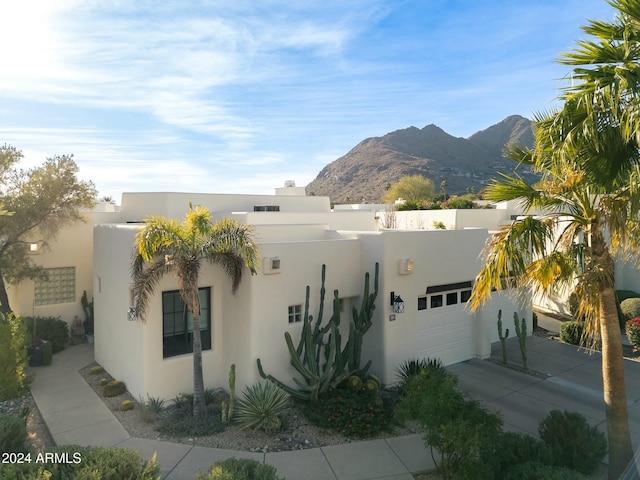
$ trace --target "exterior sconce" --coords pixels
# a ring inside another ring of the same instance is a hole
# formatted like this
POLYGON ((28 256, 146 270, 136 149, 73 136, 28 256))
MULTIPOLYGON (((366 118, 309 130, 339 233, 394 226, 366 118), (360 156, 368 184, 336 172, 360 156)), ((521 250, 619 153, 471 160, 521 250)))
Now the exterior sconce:
POLYGON ((395 292, 391 292, 390 296, 392 309, 394 313, 403 313, 404 311, 404 302, 400 296, 399 295, 395 296, 395 292))
POLYGON ((136 321, 137 319, 137 313, 135 307, 129 307, 127 314, 127 317, 128 321, 136 321))
POLYGON ((414 261, 410 258, 404 258, 398 260, 398 273, 401 275, 405 275, 413 273, 414 265, 414 261))
POLYGON ((35 254, 40 253, 40 244, 39 242, 35 242, 33 243, 29 243, 29 245, 28 252, 31 254, 35 254))

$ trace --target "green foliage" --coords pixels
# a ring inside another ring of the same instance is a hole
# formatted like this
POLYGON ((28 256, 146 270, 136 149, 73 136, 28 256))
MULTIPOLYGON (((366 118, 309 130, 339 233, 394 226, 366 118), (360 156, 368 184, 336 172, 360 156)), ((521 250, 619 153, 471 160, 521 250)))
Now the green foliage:
POLYGON ((563 467, 553 466, 533 461, 516 465, 509 469, 503 477, 499 477, 505 480, 589 480, 589 477, 570 469, 563 467))
POLYGON ((625 322, 633 318, 640 317, 640 298, 627 298, 620 303, 620 308, 624 318, 625 322))
POLYGON ((39 338, 52 343, 53 353, 56 353, 64 349, 69 340, 69 331, 68 324, 59 317, 50 317, 24 317, 28 331, 32 336, 33 339, 39 338))
POLYGON ((29 379, 25 372, 28 358, 26 345, 27 341, 27 332, 25 324, 20 317, 17 317, 12 314, 4 315, 0 314, 0 401, 4 401, 18 396, 24 392, 29 386, 29 379))
POLYGON ((251 459, 241 459, 231 458, 226 460, 214 463, 207 473, 198 473, 194 480, 285 480, 282 478, 278 477, 276 469, 272 465, 263 464, 251 459))
POLYGON ((409 201, 405 201, 405 202, 398 204, 396 208, 399 211, 409 211, 422 210, 424 205, 420 202, 409 201))
POLYGON ((519 322, 517 313, 514 311, 514 323, 516 332, 519 342, 520 351, 523 364, 523 368, 526 370, 528 369, 527 354, 526 346, 527 330, 526 319, 522 317, 521 322, 519 322))
POLYGON ((398 378, 398 388, 401 393, 405 392, 410 382, 414 376, 423 375, 428 377, 436 375, 444 375, 446 370, 440 359, 434 359, 428 358, 426 359, 411 359, 405 361, 399 365, 396 371, 396 378, 398 378))
POLYGON ((0 452, 28 452, 26 422, 26 418, 10 415, 0 414, 0 452))
POLYGON ((629 298, 640 298, 640 294, 634 291, 628 290, 616 290, 615 292, 616 300, 616 304, 618 313, 619 323, 622 329, 624 329, 625 324, 627 320, 623 314, 620 306, 621 302, 629 298))
POLYGON ((356 375, 351 375, 346 381, 346 383, 349 389, 354 392, 358 392, 362 390, 363 388, 363 383, 362 378, 356 375))
POLYGON ((235 368, 235 364, 230 365, 229 382, 228 380, 230 391, 228 401, 225 399, 222 400, 221 419, 224 424, 233 419, 235 412, 235 385, 236 379, 235 368))
POLYGON ((584 331, 584 323, 580 321, 574 321, 567 321, 562 323, 560 329, 560 339, 564 342, 574 345, 579 345, 581 344, 584 331))
POLYGON ((545 464, 551 464, 551 454, 545 443, 537 439, 530 435, 512 432, 504 432, 500 435, 500 439, 495 452, 495 478, 499 479, 504 478, 505 474, 515 466, 529 462, 539 462, 545 464))
POLYGON ((99 386, 100 386, 104 387, 106 384, 110 382, 111 381, 107 378, 103 378, 99 380, 99 386))
POLYGON ((126 389, 126 385, 121 381, 113 380, 105 385, 103 388, 103 396, 108 397, 114 397, 125 393, 126 389))
POLYGON ((309 313, 310 289, 307 285, 303 325, 297 349, 294 345, 289 332, 285 332, 285 339, 290 356, 290 362, 303 380, 293 378, 298 388, 292 388, 271 375, 265 374, 260 359, 257 359, 257 367, 261 377, 272 381, 296 399, 302 400, 317 401, 320 396, 337 387, 346 379, 353 375, 364 376, 371 365, 371 361, 361 367, 362 348, 364 335, 371 328, 378 288, 379 264, 375 263, 374 292, 369 294, 369 273, 365 273, 364 289, 360 310, 353 306, 351 321, 349 323, 348 337, 343 348, 340 328, 341 318, 341 304, 338 290, 334 291, 332 316, 327 323, 323 326, 326 266, 322 267, 319 312, 316 321, 309 313))
POLYGON ((447 199, 447 208, 452 209, 470 209, 474 208, 474 203, 470 198, 457 196, 447 199))
POLYGON ((145 461, 138 451, 120 448, 80 447, 76 445, 48 448, 43 454, 43 462, 36 462, 37 454, 32 453, 32 462, 12 465, 8 464, 0 464, 0 477, 4 480, 72 480, 80 479, 85 480, 160 480, 159 469, 154 456, 150 461, 145 461), (70 461, 61 461, 54 458, 46 459, 44 453, 54 454, 58 459, 62 458, 70 461), (50 472, 50 477, 44 472, 50 472))
MULTIPOLYGON (((81 210, 92 208, 97 191, 92 183, 79 180, 76 176, 78 169, 71 155, 49 157, 44 164, 38 167, 27 169, 19 169, 19 163, 22 158, 22 153, 11 146, 0 146, 0 183, 2 187, 2 203, 4 208, 14 214, 4 217, 0 225, 0 274, 4 280, 0 285, 0 298, 6 299, 6 284, 15 284, 26 278, 33 278, 42 274, 43 269, 34 262, 34 257, 29 254, 25 244, 32 242, 34 238, 51 240, 55 238, 60 228, 83 219, 81 210)), ((7 313, 12 310, 10 305, 3 300, 0 311, 7 313)), ((55 352, 58 345, 54 345, 55 352)))
POLYGON ((438 221, 434 220, 432 224, 435 229, 446 230, 446 226, 442 221, 438 221))
POLYGON ((155 421, 156 417, 163 409, 165 404, 165 400, 158 397, 152 397, 147 394, 147 399, 145 400, 141 395, 138 400, 139 408, 139 413, 142 420, 146 423, 151 423, 155 421))
POLYGON ((502 323, 501 318, 502 312, 500 309, 498 312, 498 319, 497 323, 498 333, 501 344, 502 356, 502 360, 505 365, 507 362, 507 355, 506 340, 509 335, 509 329, 507 328, 503 335, 502 323))
POLYGON ((89 372, 90 375, 97 375, 102 373, 105 371, 103 367, 99 365, 92 366, 89 372))
POLYGON ((396 183, 392 184, 388 190, 384 194, 383 201, 386 203, 394 203, 397 199, 401 198, 408 202, 412 202, 419 205, 424 201, 431 200, 435 192, 435 188, 432 181, 420 175, 411 175, 400 178, 396 183))
POLYGON ((539 425, 539 435, 548 447, 551 453, 552 463, 557 466, 563 466, 588 475, 594 472, 603 459, 607 452, 607 443, 604 434, 595 427, 591 427, 583 415, 573 412, 554 410, 539 425))
POLYGON ((339 388, 329 392, 318 399, 318 401, 301 403, 301 410, 310 422, 323 428, 329 429, 353 438, 366 438, 391 430, 394 424, 391 406, 388 402, 384 402, 377 393, 373 393, 366 390, 354 392, 346 388, 339 388))
POLYGON ((242 424, 242 429, 247 428, 260 429, 266 432, 274 432, 279 430, 282 426, 282 418, 289 408, 289 397, 285 391, 280 388, 273 382, 269 381, 263 383, 259 383, 246 387, 242 394, 242 398, 239 402, 236 412, 236 420, 242 424))
POLYGON ((135 405, 133 401, 131 400, 125 400, 121 402, 120 406, 120 410, 123 411, 129 411, 134 409, 135 405))
POLYGON ((457 377, 451 372, 445 371, 444 373, 430 376, 419 374, 411 378, 406 393, 397 405, 396 414, 400 420, 415 420, 426 430, 425 441, 431 450, 438 471, 445 480, 454 478, 479 479, 491 478, 495 460, 495 448, 500 436, 502 421, 498 414, 489 412, 477 401, 469 400, 457 389, 457 377), (434 451, 438 452, 440 459, 435 458, 434 451))
POLYGON ((53 356, 53 349, 52 342, 46 341, 41 344, 41 346, 43 350, 43 365, 47 366, 51 365, 53 356))

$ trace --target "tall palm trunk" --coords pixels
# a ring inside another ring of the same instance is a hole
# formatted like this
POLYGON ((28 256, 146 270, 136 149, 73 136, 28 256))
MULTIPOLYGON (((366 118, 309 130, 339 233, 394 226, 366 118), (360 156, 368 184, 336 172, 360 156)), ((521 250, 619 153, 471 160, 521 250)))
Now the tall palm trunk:
POLYGON ((206 410, 203 375, 202 364, 202 349, 200 323, 200 315, 193 313, 193 373, 194 395, 193 403, 194 411, 194 416, 202 416, 206 414, 206 410))
POLYGON ((603 391, 606 411, 607 429, 609 448, 609 480, 618 480, 633 461, 633 453, 630 436, 624 370, 624 360, 622 348, 622 342, 613 283, 613 275, 614 263, 599 227, 595 224, 592 233, 592 241, 593 257, 604 273, 604 278, 599 281, 599 316, 602 358, 603 391))

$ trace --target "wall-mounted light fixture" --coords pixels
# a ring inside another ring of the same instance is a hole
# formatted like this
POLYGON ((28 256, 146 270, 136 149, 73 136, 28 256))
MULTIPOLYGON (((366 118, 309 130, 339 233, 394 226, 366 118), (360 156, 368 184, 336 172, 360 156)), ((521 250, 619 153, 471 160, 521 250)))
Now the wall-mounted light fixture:
POLYGON ((35 242, 33 243, 29 243, 28 248, 29 253, 32 254, 40 253, 40 244, 39 242, 35 242))
POLYGON ((395 292, 391 292, 390 295, 390 303, 392 307, 393 312, 396 313, 403 313, 404 311, 404 302, 402 298, 398 295, 395 295, 395 292))
POLYGON ((398 273, 401 275, 405 275, 410 274, 413 272, 414 266, 414 261, 410 258, 403 258, 398 260, 398 273))

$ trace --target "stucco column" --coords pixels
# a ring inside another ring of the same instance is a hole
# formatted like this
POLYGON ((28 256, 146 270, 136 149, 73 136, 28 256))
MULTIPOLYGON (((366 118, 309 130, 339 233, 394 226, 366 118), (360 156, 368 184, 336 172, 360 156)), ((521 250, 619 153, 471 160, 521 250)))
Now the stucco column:
POLYGON ((484 314, 484 308, 480 307, 472 315, 475 354, 476 358, 483 359, 489 358, 491 354, 491 335, 489 326, 484 314))

